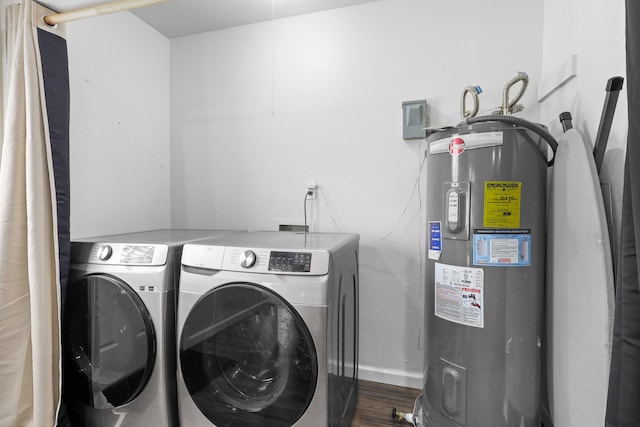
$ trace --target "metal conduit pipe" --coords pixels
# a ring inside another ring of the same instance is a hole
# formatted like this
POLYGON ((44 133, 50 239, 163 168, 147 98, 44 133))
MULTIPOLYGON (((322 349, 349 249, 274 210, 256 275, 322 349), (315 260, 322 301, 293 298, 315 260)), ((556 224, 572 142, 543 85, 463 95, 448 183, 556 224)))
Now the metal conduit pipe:
POLYGON ((503 91, 503 95, 502 114, 509 115, 513 113, 513 109, 517 103, 522 97, 527 89, 529 80, 527 73, 523 72, 519 72, 518 75, 508 82, 505 86, 503 91), (509 93, 512 87, 519 82, 522 83, 520 91, 517 95, 513 100, 509 101, 509 93))
POLYGON ((465 119, 471 117, 475 117, 479 110, 479 101, 478 94, 482 93, 482 89, 478 86, 468 86, 463 89, 461 104, 461 119, 465 119), (466 100, 469 93, 472 97, 473 103, 473 108, 470 112, 466 110, 466 100))
POLYGON ((471 124, 484 122, 495 121, 506 123, 526 128, 541 136, 545 140, 552 150, 553 154, 552 158, 547 162, 548 166, 554 165, 553 164, 558 144, 554 137, 546 131, 543 127, 518 117, 501 115, 489 115, 487 116, 480 116, 466 119, 463 123, 471 125, 471 124))

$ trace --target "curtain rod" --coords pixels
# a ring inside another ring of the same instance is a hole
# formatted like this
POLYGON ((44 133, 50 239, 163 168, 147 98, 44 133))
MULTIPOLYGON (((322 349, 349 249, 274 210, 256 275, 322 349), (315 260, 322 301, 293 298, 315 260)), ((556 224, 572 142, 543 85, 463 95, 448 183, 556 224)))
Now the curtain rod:
POLYGON ((47 24, 52 26, 58 24, 75 20, 87 18, 117 12, 149 6, 167 1, 169 0, 120 0, 114 2, 87 8, 80 9, 72 11, 58 13, 45 16, 44 20, 47 24))

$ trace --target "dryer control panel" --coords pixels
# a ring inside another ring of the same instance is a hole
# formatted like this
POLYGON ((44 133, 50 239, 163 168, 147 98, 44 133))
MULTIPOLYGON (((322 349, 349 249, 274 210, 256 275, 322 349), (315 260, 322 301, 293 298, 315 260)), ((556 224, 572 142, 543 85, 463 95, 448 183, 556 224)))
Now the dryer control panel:
POLYGON ((71 249, 71 258, 72 262, 83 262, 93 264, 120 265, 157 266, 165 265, 167 261, 168 249, 168 245, 158 244, 137 244, 115 243, 96 243, 72 242, 71 249))

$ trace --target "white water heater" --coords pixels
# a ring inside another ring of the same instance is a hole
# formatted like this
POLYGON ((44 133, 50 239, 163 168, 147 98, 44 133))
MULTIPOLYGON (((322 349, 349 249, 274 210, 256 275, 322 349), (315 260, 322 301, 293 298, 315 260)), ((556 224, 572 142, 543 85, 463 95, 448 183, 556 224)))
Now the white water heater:
POLYGON ((469 119, 454 128, 432 135, 428 141, 427 164, 427 220, 428 258, 426 263, 425 322, 425 370, 423 391, 415 411, 419 425, 430 427, 539 427, 540 419, 544 303, 546 198, 548 159, 558 144, 542 127, 516 117, 496 115, 469 119))

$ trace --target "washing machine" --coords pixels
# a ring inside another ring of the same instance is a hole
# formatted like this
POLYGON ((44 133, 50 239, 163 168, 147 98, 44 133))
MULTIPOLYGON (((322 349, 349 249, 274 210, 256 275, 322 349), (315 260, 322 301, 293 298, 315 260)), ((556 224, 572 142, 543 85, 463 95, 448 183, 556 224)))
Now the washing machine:
POLYGON ((164 229, 135 233, 97 237, 72 241, 69 285, 65 296, 62 332, 63 366, 63 397, 71 423, 75 427, 174 427, 178 425, 175 380, 175 300, 180 268, 180 259, 184 243, 201 239, 210 239, 227 234, 233 231, 164 229))
POLYGON ((350 425, 358 394, 358 270, 359 236, 355 234, 276 232, 252 232, 221 237, 218 241, 187 244, 184 249, 178 307, 178 401, 181 426, 193 427, 279 427, 290 426, 319 427, 350 425))

